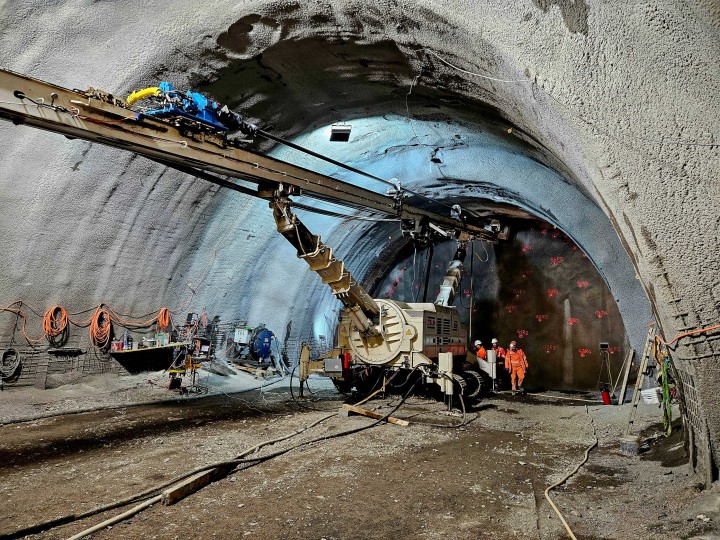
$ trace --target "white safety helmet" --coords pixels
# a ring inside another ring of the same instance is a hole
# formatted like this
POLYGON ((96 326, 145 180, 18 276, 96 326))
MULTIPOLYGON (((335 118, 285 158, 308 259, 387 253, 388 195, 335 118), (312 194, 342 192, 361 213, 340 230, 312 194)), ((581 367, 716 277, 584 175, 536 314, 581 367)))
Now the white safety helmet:
POLYGON ((498 342, 499 341, 495 338, 494 337, 491 341, 492 344, 497 344, 498 342))
POLYGON ((476 340, 474 343, 474 344, 476 347, 481 345, 481 341, 480 340, 476 340))

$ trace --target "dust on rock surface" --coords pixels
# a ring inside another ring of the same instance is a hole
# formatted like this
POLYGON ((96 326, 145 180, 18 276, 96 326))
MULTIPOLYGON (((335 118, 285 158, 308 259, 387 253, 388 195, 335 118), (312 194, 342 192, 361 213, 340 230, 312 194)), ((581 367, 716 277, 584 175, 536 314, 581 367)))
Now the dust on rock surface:
MULTIPOLYGON (((630 457, 620 454, 617 439, 627 418, 627 407, 582 406, 533 397, 496 396, 483 400, 468 413, 472 421, 458 429, 445 429, 425 424, 456 424, 460 418, 444 414, 442 403, 412 397, 395 415, 410 418, 410 426, 379 425, 358 433, 313 443, 237 472, 170 506, 156 505, 126 521, 93 534, 93 538, 321 538, 332 539, 439 538, 564 538, 568 537, 543 495, 544 489, 567 474, 580 461, 596 430, 600 446, 591 452, 587 465, 551 495, 579 539, 668 537, 684 538, 716 531, 717 510, 705 503, 713 491, 699 492, 686 463, 660 461, 667 452, 676 452, 677 438, 656 438, 645 455, 630 457)), ((0 527, 0 535, 55 517, 81 512, 137 493, 197 467, 236 456, 246 447, 297 431, 339 409, 341 397, 324 392, 299 407, 283 388, 262 395, 216 396, 207 399, 53 417, 0 427, 0 494, 11 501, 0 527)), ((368 418, 333 416, 315 427, 261 451, 267 453, 319 437, 372 424, 368 418)), ((31 537, 47 539, 65 538, 123 511, 118 509, 31 537)), ((656 432, 657 408, 640 406, 640 419, 648 436, 656 432)), ((389 413, 394 403, 390 399, 368 402, 365 406, 389 413)))

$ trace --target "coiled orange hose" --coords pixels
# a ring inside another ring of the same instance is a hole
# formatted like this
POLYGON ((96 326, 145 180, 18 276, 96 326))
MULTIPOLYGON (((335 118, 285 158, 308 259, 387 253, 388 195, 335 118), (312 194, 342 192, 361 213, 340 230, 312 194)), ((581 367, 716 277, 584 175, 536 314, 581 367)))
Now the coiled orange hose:
POLYGON ((109 311, 100 305, 96 310, 91 320, 90 327, 90 333, 93 344, 102 349, 107 348, 110 342, 112 325, 109 311))
POLYGON ((165 307, 161 308, 157 317, 157 322, 159 327, 163 332, 167 331, 167 330, 171 323, 171 314, 169 309, 165 307))
POLYGON ((49 339, 55 338, 63 333, 67 327, 69 319, 67 311, 63 307, 56 305, 47 310, 44 316, 43 323, 43 329, 45 336, 49 339))

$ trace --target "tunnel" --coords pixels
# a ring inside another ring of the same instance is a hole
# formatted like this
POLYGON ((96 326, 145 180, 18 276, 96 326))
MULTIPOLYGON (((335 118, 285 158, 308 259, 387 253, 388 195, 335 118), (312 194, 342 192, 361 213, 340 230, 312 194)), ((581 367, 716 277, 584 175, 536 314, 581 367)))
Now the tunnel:
MULTIPOLYGON (((531 390, 597 391, 603 379, 600 343, 608 344, 612 371, 617 374, 628 350, 643 351, 650 327, 669 344, 691 470, 709 487, 718 479, 720 423, 718 419, 720 287, 718 235, 720 228, 718 69, 720 9, 711 1, 633 3, 621 8, 587 0, 537 0, 502 2, 301 2, 279 1, 218 2, 209 10, 184 2, 135 8, 107 2, 31 2, 1 8, 2 67, 71 88, 95 87, 120 95, 164 81, 208 95, 274 135, 411 190, 406 202, 447 216, 454 204, 472 215, 496 218, 512 232, 504 242, 471 241, 456 305, 474 340, 518 341, 534 364, 526 385, 531 390), (348 141, 333 141, 330 133, 339 126, 351 129, 348 141)), ((122 314, 148 314, 165 305, 178 312, 203 311, 216 322, 246 321, 273 329, 295 360, 303 341, 331 348, 341 305, 276 230, 267 201, 255 200, 126 151, 2 122, 0 172, 4 261, 0 277, 5 306, 16 300, 39 311, 59 303, 81 317, 103 301, 122 314)), ((449 240, 430 249, 415 247, 396 220, 300 196, 298 201, 342 217, 297 210, 304 223, 326 243, 373 297, 408 301, 434 297, 455 244, 449 240)), ((245 147, 382 194, 388 185, 258 136, 245 147)), ((15 312, 0 313, 0 347, 26 347, 15 312)), ((107 364, 94 358, 78 369, 102 372, 107 364)), ((38 318, 26 331, 40 333, 38 318)))

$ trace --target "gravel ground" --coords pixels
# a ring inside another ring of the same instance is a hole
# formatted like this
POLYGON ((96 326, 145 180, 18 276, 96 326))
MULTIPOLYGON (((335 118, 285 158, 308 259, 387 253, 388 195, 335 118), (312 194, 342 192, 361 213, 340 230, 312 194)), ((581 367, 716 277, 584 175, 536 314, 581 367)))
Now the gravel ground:
MULTIPOLYGON (((537 396, 498 395, 481 401, 469 411, 467 425, 452 430, 429 424, 451 426, 460 422, 460 414, 447 414, 439 402, 411 397, 395 414, 410 419, 409 427, 383 424, 349 435, 304 445, 276 458, 233 473, 172 506, 156 505, 128 520, 94 534, 92 538, 281 538, 285 539, 488 538, 569 538, 543 495, 545 488, 572 470, 597 435, 599 443, 578 473, 551 493, 578 539, 619 538, 689 538, 714 534, 720 514, 716 488, 704 491, 690 472, 680 436, 658 437, 658 406, 640 404, 638 427, 650 442, 639 457, 620 454, 618 438, 627 420, 628 406, 588 406, 584 403, 537 396)), ((292 401, 286 387, 267 391, 61 415, 0 426, 0 494, 6 502, 0 536, 51 518, 77 513, 135 494, 201 465, 234 457, 244 448, 297 430, 338 410, 343 397, 321 388, 306 402, 292 401)), ((333 415, 322 423, 286 441, 261 450, 261 454, 374 423, 365 417, 333 415)), ((117 509, 31 537, 47 539, 65 538, 122 511, 117 509)), ((399 402, 388 397, 366 405, 386 413, 399 402)))

